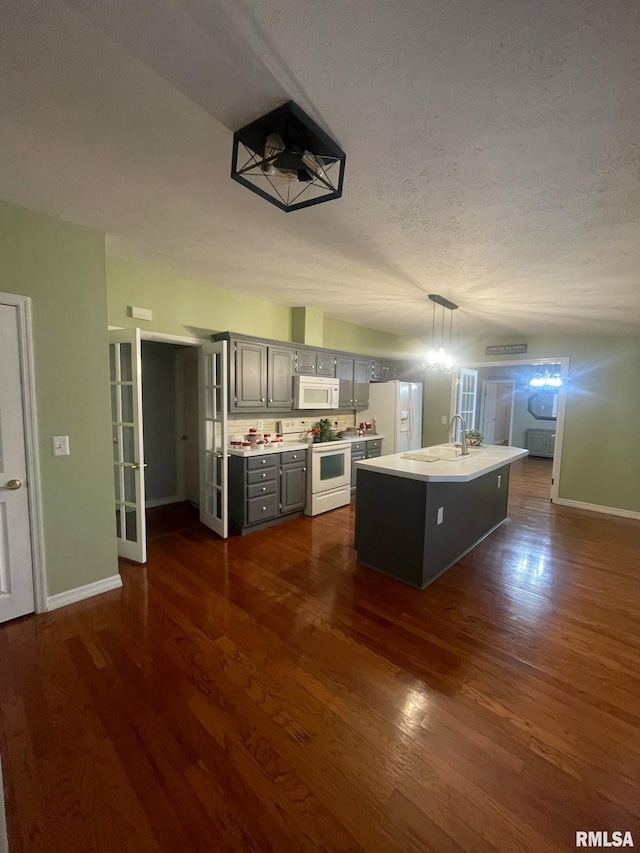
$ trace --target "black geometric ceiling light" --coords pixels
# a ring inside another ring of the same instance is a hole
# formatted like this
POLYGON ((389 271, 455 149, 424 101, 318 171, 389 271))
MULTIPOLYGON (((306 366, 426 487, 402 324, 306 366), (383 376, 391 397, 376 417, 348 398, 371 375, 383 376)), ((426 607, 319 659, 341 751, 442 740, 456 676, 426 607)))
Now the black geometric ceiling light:
POLYGON ((294 102, 289 102, 234 133, 231 177, 282 210, 292 211, 341 197, 346 156, 337 144, 301 109, 294 102))

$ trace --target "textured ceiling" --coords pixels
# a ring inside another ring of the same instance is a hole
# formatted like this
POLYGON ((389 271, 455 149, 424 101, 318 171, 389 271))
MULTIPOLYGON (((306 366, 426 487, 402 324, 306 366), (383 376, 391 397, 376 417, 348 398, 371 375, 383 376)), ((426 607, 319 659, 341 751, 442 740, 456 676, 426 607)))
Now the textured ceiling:
POLYGON ((292 305, 311 304, 344 319, 399 334, 420 334, 430 322, 428 292, 437 292, 460 304, 455 328, 476 333, 553 333, 640 334, 640 6, 627 0, 514 0, 352 0, 340 3, 309 0, 70 0, 4 0, 0 12, 0 197, 107 231, 110 255, 208 277, 221 286, 259 293, 292 305), (344 198, 286 215, 229 179, 231 131, 292 97, 334 136, 348 154, 344 198))

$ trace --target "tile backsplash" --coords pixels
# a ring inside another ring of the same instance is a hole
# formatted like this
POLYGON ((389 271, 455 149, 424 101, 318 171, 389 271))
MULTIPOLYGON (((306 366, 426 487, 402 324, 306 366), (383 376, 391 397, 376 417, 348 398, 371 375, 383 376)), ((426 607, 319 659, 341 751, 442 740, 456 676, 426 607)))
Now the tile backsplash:
POLYGON ((228 414, 228 434, 247 434, 250 428, 256 428, 258 418, 264 422, 263 432, 272 433, 277 432, 276 425, 279 420, 290 418, 304 418, 312 424, 322 418, 328 418, 336 430, 342 430, 356 425, 357 412, 351 411, 320 410, 316 411, 284 413, 272 418, 259 415, 250 416, 243 414, 228 414))

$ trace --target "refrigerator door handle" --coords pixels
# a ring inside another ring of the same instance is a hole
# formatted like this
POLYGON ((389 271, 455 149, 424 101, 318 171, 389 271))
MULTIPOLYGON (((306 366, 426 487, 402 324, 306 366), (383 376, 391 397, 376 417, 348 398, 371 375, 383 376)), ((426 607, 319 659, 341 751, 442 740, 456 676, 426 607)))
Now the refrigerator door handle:
POLYGON ((414 426, 413 401, 413 386, 410 385, 409 388, 408 399, 409 421, 409 446, 411 446, 412 438, 413 438, 414 426))

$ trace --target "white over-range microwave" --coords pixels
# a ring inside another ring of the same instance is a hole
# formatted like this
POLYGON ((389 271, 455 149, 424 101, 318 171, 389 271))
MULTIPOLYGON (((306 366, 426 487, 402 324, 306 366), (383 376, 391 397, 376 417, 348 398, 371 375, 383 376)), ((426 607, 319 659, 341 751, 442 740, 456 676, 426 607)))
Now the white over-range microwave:
POLYGON ((294 379, 294 409, 337 409, 339 405, 339 380, 327 377, 315 376, 306 376, 296 375, 294 379))

